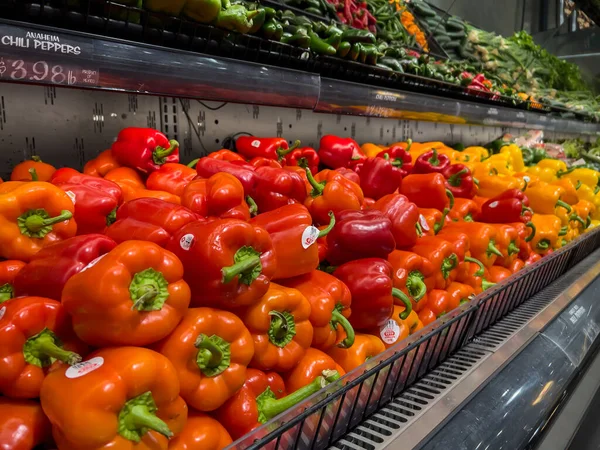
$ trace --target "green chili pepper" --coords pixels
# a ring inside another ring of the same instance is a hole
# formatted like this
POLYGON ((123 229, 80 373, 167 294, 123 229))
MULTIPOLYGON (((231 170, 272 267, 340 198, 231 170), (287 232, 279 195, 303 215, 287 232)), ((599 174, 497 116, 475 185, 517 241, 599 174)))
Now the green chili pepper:
POLYGON ((310 44, 310 38, 306 30, 302 28, 298 28, 295 34, 284 34, 282 37, 281 42, 286 44, 293 45, 300 48, 309 48, 310 44))
POLYGON ((342 41, 338 47, 336 55, 342 58, 345 58, 351 50, 352 44, 346 41, 342 41))
POLYGON ((259 13, 251 20, 253 24, 249 31, 249 34, 253 34, 257 33, 265 22, 266 18, 266 11, 263 9, 258 9, 259 13))
POLYGON ((310 38, 310 50, 317 54, 329 55, 332 56, 336 54, 336 49, 332 46, 326 42, 321 39, 318 35, 311 31, 309 31, 308 34, 310 38))
POLYGON ((183 11, 183 14, 193 20, 200 23, 211 23, 217 18, 222 8, 222 4, 220 0, 188 0, 185 4, 183 11))
POLYGON ((283 35, 283 26, 277 21, 273 17, 265 22, 261 28, 261 32, 265 38, 277 41, 279 41, 283 35))
POLYGON ((242 5, 238 4, 234 4, 223 10, 218 13, 216 25, 221 28, 245 34, 251 29, 253 25, 252 18, 259 14, 259 11, 249 11, 242 5))
POLYGON ((347 41, 353 43, 358 42, 376 44, 376 39, 374 34, 367 30, 352 29, 348 29, 343 32, 342 36, 342 40, 347 41))

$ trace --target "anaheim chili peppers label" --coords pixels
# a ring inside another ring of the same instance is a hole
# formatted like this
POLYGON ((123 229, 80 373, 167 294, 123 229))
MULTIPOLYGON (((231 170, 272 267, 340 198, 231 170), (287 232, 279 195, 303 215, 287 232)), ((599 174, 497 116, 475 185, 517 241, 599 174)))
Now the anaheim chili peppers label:
POLYGON ((421 226, 421 228, 425 231, 429 231, 430 229, 425 217, 421 214, 419 217, 419 222, 421 226))
POLYGON ((499 203, 498 201, 495 201, 489 204, 489 208, 495 208, 497 207, 499 203))
POLYGON ((65 191, 66 195, 70 198, 74 206, 76 203, 76 195, 71 191, 65 191))
POLYGON ((383 341, 387 344, 393 344, 399 339, 400 335, 400 328, 396 322, 392 319, 388 319, 387 323, 380 328, 380 336, 383 341))
POLYGON ((180 240, 180 246, 183 250, 187 250, 186 251, 190 249, 193 243, 194 239, 194 235, 192 234, 185 234, 180 240))
POLYGON ((0 308, 0 319, 2 319, 5 314, 6 310, 6 306, 2 306, 4 307, 0 308))
POLYGON ((255 140, 251 142, 251 146, 255 147, 256 148, 260 147, 260 143, 261 144, 259 140, 255 140))
POLYGON ((304 231, 302 235, 302 245, 304 249, 307 249, 317 241, 320 230, 316 227, 311 225, 307 227, 304 231))
POLYGON ((81 377, 99 368, 103 365, 104 361, 103 357, 94 357, 87 361, 84 361, 73 365, 65 372, 65 376, 70 379, 77 378, 81 377))
POLYGON ((89 269, 98 263, 106 254, 103 254, 93 260, 86 266, 82 269, 80 273, 85 271, 89 269))

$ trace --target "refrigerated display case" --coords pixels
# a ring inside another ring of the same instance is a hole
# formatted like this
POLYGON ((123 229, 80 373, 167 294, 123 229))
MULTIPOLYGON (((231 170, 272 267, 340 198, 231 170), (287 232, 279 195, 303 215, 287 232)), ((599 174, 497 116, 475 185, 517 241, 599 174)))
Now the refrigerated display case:
MULTIPOLYGON (((129 125, 156 128, 180 142, 182 159, 192 160, 228 145, 240 133, 284 137, 316 148, 323 134, 333 134, 388 144, 408 139, 478 144, 491 141, 505 133, 541 129, 549 139, 578 138, 589 141, 600 137, 600 125, 583 116, 542 108, 496 96, 476 96, 459 86, 412 75, 394 76, 375 67, 310 55, 307 51, 253 36, 228 35, 210 26, 194 26, 176 19, 167 27, 155 27, 148 12, 140 11, 140 20, 130 20, 131 9, 106 1, 80 2, 88 7, 69 8, 70 2, 9 2, 4 2, 0 30, 0 137, 4 150, 0 157, 2 176, 21 160, 37 155, 57 166, 83 167, 83 163, 109 148, 119 130, 129 125)), ((556 410, 596 355, 600 315, 595 304, 598 288, 600 232, 594 229, 472 299, 232 444, 231 448, 373 449, 392 448, 520 448, 539 443, 549 433, 556 410)))

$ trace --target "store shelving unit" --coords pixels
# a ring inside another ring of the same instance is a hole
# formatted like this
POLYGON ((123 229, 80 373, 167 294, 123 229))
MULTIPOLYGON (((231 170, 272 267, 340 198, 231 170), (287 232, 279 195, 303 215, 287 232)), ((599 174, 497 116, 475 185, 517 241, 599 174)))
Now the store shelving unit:
MULTIPOLYGON (((59 22, 71 29, 42 25, 52 21, 52 14, 38 7, 36 23, 24 23, 8 18, 0 19, 0 80, 8 98, 11 83, 44 86, 51 91, 44 96, 44 108, 54 106, 55 87, 82 89, 73 92, 88 109, 90 91, 100 91, 107 96, 130 93, 128 114, 122 113, 123 121, 139 121, 137 95, 160 96, 159 108, 149 106, 148 125, 171 124, 168 134, 184 135, 182 142, 203 135, 207 119, 203 112, 213 113, 217 124, 221 106, 207 109, 190 118, 189 100, 193 99, 275 107, 270 114, 279 136, 292 129, 292 120, 285 132, 282 117, 295 108, 296 125, 304 113, 311 117, 307 127, 320 128, 317 137, 321 137, 323 125, 340 126, 341 116, 364 116, 376 120, 385 119, 405 130, 413 120, 453 126, 486 126, 499 133, 512 129, 540 129, 550 133, 579 135, 589 139, 600 135, 600 124, 528 110, 527 104, 512 105, 499 99, 469 97, 463 89, 410 76, 394 77, 363 67, 309 56, 304 51, 250 37, 232 43, 225 49, 213 47, 210 27, 185 34, 166 29, 157 34, 140 25, 76 15, 64 22, 69 15, 59 9, 59 22), (75 30, 73 23, 105 31, 102 36, 75 30), (190 127, 184 133, 178 120, 180 105, 190 127), (190 38, 182 44, 181 36, 190 38)), ((498 332, 497 328, 512 323, 508 340, 547 306, 557 318, 562 310, 577 299, 574 295, 555 304, 556 295, 540 302, 533 297, 562 276, 586 279, 590 285, 600 271, 598 265, 576 266, 600 246, 600 231, 592 231, 481 295, 358 368, 330 386, 234 443, 233 448, 371 449, 393 447, 430 445, 435 448, 436 433, 475 392, 461 391, 460 380, 466 380, 475 368, 496 361, 488 372, 489 378, 503 367, 493 358, 501 344, 489 344, 507 331, 498 332), (452 389, 457 401, 440 410, 439 398, 452 389), (529 310, 522 322, 513 318, 529 310), (438 413, 427 415, 435 403, 438 413)), ((83 138, 75 139, 76 157, 56 145, 45 150, 28 139, 23 155, 52 153, 52 157, 83 162, 83 138)), ((93 121, 104 124, 105 114, 97 100, 93 110, 93 121)), ((351 122, 352 136, 368 132, 351 122)), ((4 100, 1 96, 0 133, 2 137, 4 100)), ((182 153, 191 159, 198 154, 190 148, 182 153)), ((401 139, 393 124, 393 134, 385 140, 401 139)), ((103 125, 94 125, 94 133, 102 134, 103 125)), ((461 427, 459 415, 449 426, 461 427)), ((564 278, 555 290, 559 295, 565 284, 564 278)), ((37 114, 48 114, 49 109, 33 109, 37 114)), ((477 141, 477 129, 468 135, 477 141)), ((67 119, 57 131, 69 127, 67 119)), ((524 346, 512 347, 513 355, 524 346)), ((259 121, 258 109, 251 116, 259 121)), ((384 125, 379 136, 384 140, 384 125)))

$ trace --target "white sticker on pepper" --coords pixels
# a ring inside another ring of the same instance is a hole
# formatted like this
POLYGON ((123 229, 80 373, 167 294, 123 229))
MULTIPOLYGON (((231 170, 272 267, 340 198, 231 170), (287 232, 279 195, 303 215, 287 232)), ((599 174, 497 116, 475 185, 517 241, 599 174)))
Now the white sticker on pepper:
POLYGON ((65 375, 68 378, 72 379, 81 377, 99 368, 103 365, 104 361, 103 357, 95 357, 85 361, 81 362, 73 365, 66 370, 65 375))
POLYGON ((85 271, 89 269, 98 263, 106 254, 103 254, 93 260, 86 266, 82 269, 80 273, 85 271))
POLYGON ((180 240, 180 246, 183 250, 187 250, 186 251, 190 249, 193 243, 194 239, 194 235, 192 234, 185 234, 180 240))
POLYGON ((381 339, 387 344, 393 344, 399 339, 400 335, 400 328, 397 323, 393 319, 389 319, 386 324, 381 327, 380 332, 381 339))
POLYGON ((259 140, 255 140, 251 142, 251 146, 255 147, 256 148, 260 147, 260 143, 261 144, 259 140))
POLYGON ((7 308, 5 307, 7 306, 2 306, 4 307, 0 308, 0 319, 2 319, 5 314, 7 308))
POLYGON ((421 226, 421 228, 425 231, 429 231, 430 229, 425 217, 421 214, 420 214, 419 218, 419 222, 421 226))
POLYGON ((495 201, 489 204, 489 208, 495 208, 497 207, 499 203, 498 201, 495 201))
POLYGON ((320 230, 316 227, 311 225, 307 227, 304 231, 302 235, 302 245, 304 249, 307 249, 317 241, 320 230))
POLYGON ((76 203, 76 195, 71 191, 65 191, 66 195, 70 198, 74 206, 76 203))

